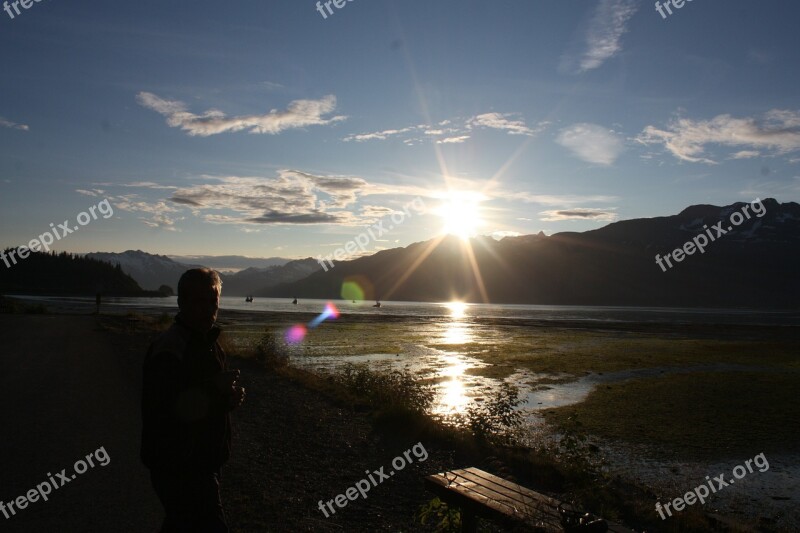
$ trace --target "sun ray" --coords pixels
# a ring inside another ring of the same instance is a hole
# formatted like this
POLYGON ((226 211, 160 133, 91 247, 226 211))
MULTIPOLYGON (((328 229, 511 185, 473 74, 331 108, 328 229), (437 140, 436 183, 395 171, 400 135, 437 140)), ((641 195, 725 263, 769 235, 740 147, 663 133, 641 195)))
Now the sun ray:
POLYGON ((465 249, 469 259, 472 272, 484 303, 490 303, 487 291, 479 268, 474 253, 471 243, 468 241, 464 243, 465 249))
POLYGON ((414 261, 414 263, 403 274, 387 292, 384 296, 385 299, 390 299, 390 297, 416 270, 423 261, 428 257, 444 238, 443 234, 430 241, 425 248, 414 261))

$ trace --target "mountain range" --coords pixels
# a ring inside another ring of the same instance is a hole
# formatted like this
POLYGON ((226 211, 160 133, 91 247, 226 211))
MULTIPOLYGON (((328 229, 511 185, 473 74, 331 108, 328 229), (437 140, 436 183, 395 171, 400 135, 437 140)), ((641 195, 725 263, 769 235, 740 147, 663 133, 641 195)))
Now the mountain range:
POLYGON ((416 243, 404 248, 391 249, 350 261, 339 262, 326 271, 320 270, 301 280, 278 285, 256 293, 266 297, 341 298, 345 282, 357 283, 366 299, 421 301, 462 301, 521 304, 797 308, 800 294, 800 205, 792 202, 782 204, 773 199, 765 199, 761 217, 754 214, 750 204, 736 203, 726 206, 694 205, 673 216, 625 220, 583 233, 569 232, 508 237, 498 241, 487 237, 473 238, 467 243, 453 236, 416 243), (701 234, 713 237, 704 249, 671 261, 672 268, 661 268, 655 260, 683 247, 701 234), (736 225, 730 221, 736 212, 742 213, 747 205, 749 216, 736 225), (725 233, 718 235, 715 225, 725 233))
POLYGON ((261 292, 268 288, 281 283, 287 283, 302 279, 321 268, 317 261, 309 258, 300 260, 273 258, 258 260, 236 256, 190 256, 201 263, 183 263, 166 256, 150 254, 139 250, 129 250, 122 253, 110 253, 100 252, 85 254, 89 258, 120 266, 121 270, 132 277, 143 289, 156 290, 165 284, 176 293, 179 278, 186 270, 203 266, 212 268, 216 265, 232 265, 253 264, 266 264, 271 266, 246 268, 237 272, 219 272, 223 283, 223 294, 227 296, 244 296, 261 292))

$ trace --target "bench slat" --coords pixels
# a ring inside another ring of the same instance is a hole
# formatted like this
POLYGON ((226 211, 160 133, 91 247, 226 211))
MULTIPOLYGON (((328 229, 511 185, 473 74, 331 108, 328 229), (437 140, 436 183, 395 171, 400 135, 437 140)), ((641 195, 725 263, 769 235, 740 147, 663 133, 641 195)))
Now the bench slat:
MULTIPOLYGON (((507 495, 486 486, 486 482, 478 483, 461 475, 461 471, 454 471, 426 477, 426 481, 439 487, 436 492, 448 499, 458 496, 460 506, 468 506, 473 513, 483 516, 487 515, 480 506, 487 507, 502 517, 508 517, 528 523, 546 531, 562 531, 558 514, 556 509, 541 506, 539 502, 533 504, 512 498, 507 495)), ((471 477, 476 477, 473 473, 465 472, 471 477)), ((507 489, 503 489, 495 485, 495 487, 508 492, 507 489)))
MULTIPOLYGON (((563 532, 558 511, 559 501, 510 481, 476 468, 472 467, 465 469, 458 469, 425 477, 426 486, 445 500, 462 508, 466 513, 489 518, 512 519, 521 521, 547 532, 563 532)), ((608 522, 609 532, 634 533, 633 530, 612 522, 608 522)))
POLYGON ((544 507, 551 511, 557 515, 557 510, 558 502, 551 498, 494 475, 488 473, 475 468, 471 468, 465 470, 457 471, 461 476, 465 478, 492 489, 496 492, 503 494, 525 506, 533 506, 544 507))

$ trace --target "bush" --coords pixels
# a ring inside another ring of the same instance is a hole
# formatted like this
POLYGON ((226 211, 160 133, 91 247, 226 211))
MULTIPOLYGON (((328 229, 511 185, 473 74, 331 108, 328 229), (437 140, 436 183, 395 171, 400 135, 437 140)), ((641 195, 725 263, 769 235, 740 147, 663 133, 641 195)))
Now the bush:
POLYGON ((431 518, 435 523, 436 533, 454 533, 462 531, 462 523, 460 510, 456 508, 451 508, 448 504, 436 496, 429 502, 421 507, 418 512, 416 518, 424 527, 431 518))
POLYGON ((465 415, 459 415, 457 422, 469 429, 473 436, 483 440, 489 440, 502 444, 509 444, 513 442, 522 423, 522 414, 515 408, 528 401, 519 398, 519 390, 517 386, 507 382, 503 382, 495 396, 488 401, 473 405, 467 408, 465 415))
POLYGON ((433 402, 435 394, 431 386, 422 384, 408 371, 377 372, 371 370, 365 366, 358 366, 351 364, 346 364, 341 372, 333 375, 333 380, 352 394, 369 402, 371 406, 379 409, 407 411, 419 413, 424 413, 429 410, 433 402))

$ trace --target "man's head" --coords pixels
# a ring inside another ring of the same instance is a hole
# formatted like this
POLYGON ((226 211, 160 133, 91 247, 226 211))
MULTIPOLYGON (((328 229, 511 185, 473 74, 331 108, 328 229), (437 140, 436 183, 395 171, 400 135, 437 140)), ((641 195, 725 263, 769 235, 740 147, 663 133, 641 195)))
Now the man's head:
POLYGON ((216 271, 206 268, 187 270, 180 278, 178 286, 178 304, 181 316, 189 327, 202 331, 209 331, 216 320, 221 292, 222 282, 216 271))

